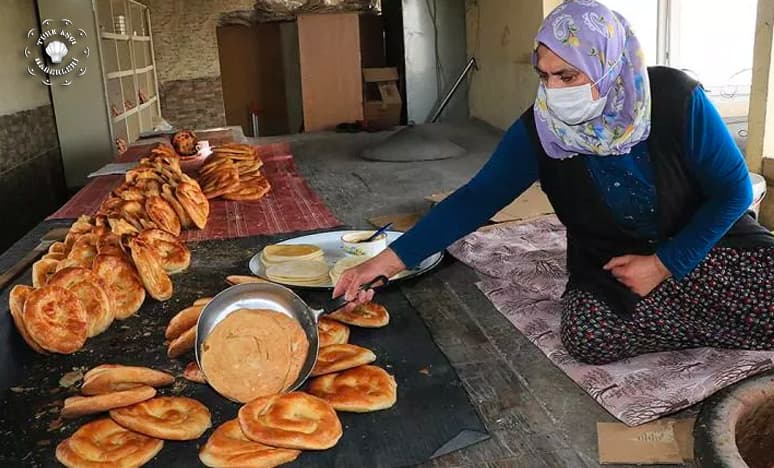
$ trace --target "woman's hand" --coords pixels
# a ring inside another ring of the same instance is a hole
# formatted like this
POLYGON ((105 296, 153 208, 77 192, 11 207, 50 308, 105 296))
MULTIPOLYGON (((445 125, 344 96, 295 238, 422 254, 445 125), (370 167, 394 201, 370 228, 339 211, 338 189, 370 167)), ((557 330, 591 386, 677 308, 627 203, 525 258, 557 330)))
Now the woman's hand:
POLYGON ((367 261, 343 272, 334 288, 333 297, 336 298, 342 295, 351 302, 344 310, 348 310, 353 308, 358 305, 371 301, 374 295, 374 290, 361 291, 360 287, 381 275, 390 278, 396 274, 406 269, 406 267, 397 255, 390 249, 386 249, 378 255, 367 261))
POLYGON ((634 255, 624 255, 610 260, 603 268, 609 271, 620 282, 627 286, 630 290, 643 297, 648 294, 671 275, 669 271, 660 260, 657 255, 642 256, 634 255))

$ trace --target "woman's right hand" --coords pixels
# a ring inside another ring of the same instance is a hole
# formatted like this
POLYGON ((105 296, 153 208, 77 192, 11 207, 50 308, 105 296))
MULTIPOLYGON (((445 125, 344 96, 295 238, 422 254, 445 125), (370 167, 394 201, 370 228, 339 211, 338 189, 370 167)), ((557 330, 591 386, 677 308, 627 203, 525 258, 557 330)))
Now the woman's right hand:
POLYGON ((335 298, 342 296, 352 302, 344 308, 350 310, 357 306, 372 300, 374 295, 374 289, 364 290, 360 290, 361 286, 373 280, 381 275, 389 278, 406 269, 406 267, 397 255, 390 249, 386 249, 375 257, 342 273, 334 289, 333 296, 335 298))

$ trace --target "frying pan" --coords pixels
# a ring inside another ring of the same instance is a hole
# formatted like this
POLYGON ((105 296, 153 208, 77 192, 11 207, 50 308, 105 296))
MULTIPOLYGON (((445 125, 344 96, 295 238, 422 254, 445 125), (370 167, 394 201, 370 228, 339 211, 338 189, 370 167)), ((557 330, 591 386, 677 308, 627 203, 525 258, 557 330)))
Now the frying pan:
MULTIPOLYGON (((271 310, 282 313, 298 322, 306 335, 309 345, 307 356, 297 379, 286 391, 296 390, 306 381, 316 363, 319 349, 319 340, 317 324, 321 316, 335 311, 350 303, 342 296, 328 301, 319 309, 312 308, 290 289, 277 284, 267 283, 247 283, 233 286, 216 295, 203 309, 198 320, 195 347, 196 361, 206 378, 206 374, 201 362, 201 348, 205 340, 218 324, 233 312, 242 309, 258 309, 271 310)), ((367 290, 376 287, 386 287, 390 280, 384 276, 379 276, 372 281, 361 286, 360 290, 367 290)))

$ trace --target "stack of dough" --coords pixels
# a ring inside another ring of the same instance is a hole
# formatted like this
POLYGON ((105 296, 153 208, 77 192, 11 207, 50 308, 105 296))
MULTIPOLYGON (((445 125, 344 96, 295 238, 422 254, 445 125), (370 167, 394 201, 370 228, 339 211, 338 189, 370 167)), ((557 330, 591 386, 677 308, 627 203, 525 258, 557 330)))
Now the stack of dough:
POLYGON ((324 252, 317 246, 306 244, 278 244, 276 245, 270 245, 264 248, 261 255, 261 260, 266 267, 290 261, 324 261, 324 252))
POLYGON ((308 260, 295 260, 276 264, 266 268, 266 275, 268 279, 274 282, 300 286, 313 286, 326 285, 329 280, 329 269, 328 265, 320 261, 308 260))

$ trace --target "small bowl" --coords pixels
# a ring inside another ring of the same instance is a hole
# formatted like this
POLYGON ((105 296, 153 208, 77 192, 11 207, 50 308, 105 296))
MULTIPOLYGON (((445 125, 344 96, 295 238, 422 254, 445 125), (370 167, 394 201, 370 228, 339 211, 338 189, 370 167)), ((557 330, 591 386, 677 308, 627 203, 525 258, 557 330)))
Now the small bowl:
POLYGON ((373 235, 373 231, 362 231, 345 234, 341 237, 342 245, 345 254, 352 256, 364 256, 371 257, 375 256, 387 248, 387 234, 382 234, 373 240, 368 242, 357 242, 363 240, 373 235))

